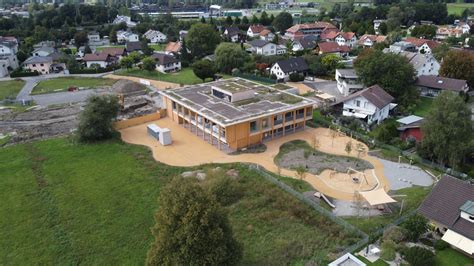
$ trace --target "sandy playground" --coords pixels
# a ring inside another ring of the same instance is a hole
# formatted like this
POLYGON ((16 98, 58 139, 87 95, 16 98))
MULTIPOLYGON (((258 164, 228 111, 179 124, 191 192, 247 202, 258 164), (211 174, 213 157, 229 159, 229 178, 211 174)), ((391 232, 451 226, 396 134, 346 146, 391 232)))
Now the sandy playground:
MULTIPOLYGON (((345 145, 350 139, 355 146, 359 142, 346 136, 335 137, 333 145, 329 129, 321 128, 310 128, 266 142, 267 149, 264 153, 251 154, 229 155, 219 150, 199 136, 166 117, 156 121, 120 130, 122 138, 125 142, 146 146, 151 149, 154 159, 163 163, 175 166, 194 166, 209 163, 223 163, 242 162, 255 163, 276 174, 280 170, 281 175, 298 178, 296 172, 291 170, 278 168, 273 159, 279 152, 280 146, 286 142, 299 139, 306 140, 309 144, 316 134, 320 144, 318 150, 327 153, 346 156, 345 145), (158 141, 147 135, 146 125, 152 123, 161 127, 171 129, 173 144, 168 146, 161 146, 158 141)), ((380 188, 389 191, 389 183, 384 174, 383 165, 377 158, 370 156, 365 152, 358 157, 373 164, 374 169, 368 169, 364 171, 366 177, 357 184, 352 181, 352 176, 346 173, 336 173, 331 170, 325 170, 319 175, 305 174, 305 180, 322 193, 334 198, 344 200, 354 200, 354 191, 365 191, 380 188)), ((349 156, 357 157, 358 153, 353 149, 349 156)), ((367 146, 362 144, 367 152, 367 146)))

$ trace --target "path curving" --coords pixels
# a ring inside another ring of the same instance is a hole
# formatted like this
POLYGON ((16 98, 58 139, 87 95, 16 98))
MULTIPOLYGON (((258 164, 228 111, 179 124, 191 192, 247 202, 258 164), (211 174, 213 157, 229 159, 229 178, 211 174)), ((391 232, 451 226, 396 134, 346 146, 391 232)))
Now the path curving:
MULTIPOLYGON (((319 151, 336 155, 347 156, 345 145, 350 139, 354 145, 360 142, 345 136, 336 137, 333 145, 328 129, 322 128, 311 128, 281 137, 265 143, 267 147, 266 152, 255 154, 228 155, 202 140, 202 135, 197 136, 196 134, 165 117, 152 123, 171 130, 173 144, 169 146, 162 146, 155 140, 147 135, 146 124, 136 126, 120 130, 122 138, 127 143, 142 145, 149 147, 152 151, 154 159, 163 163, 175 166, 193 166, 210 163, 230 163, 241 162, 258 164, 270 171, 276 173, 280 170, 281 175, 297 178, 296 171, 278 168, 274 161, 275 156, 279 153, 280 146, 287 142, 294 140, 305 140, 309 142, 316 134, 320 143, 319 151)), ((361 190, 359 184, 354 184, 350 176, 344 173, 338 173, 339 180, 331 179, 329 170, 324 170, 319 176, 307 173, 304 179, 316 189, 322 193, 334 198, 344 200, 354 200, 354 190, 361 190)), ((375 167, 364 171, 370 181, 364 191, 379 184, 385 191, 389 191, 389 183, 384 174, 384 166, 378 159, 367 154, 363 154, 360 158, 369 162, 375 167), (372 172, 378 177, 373 179, 372 172)), ((354 152, 348 156, 357 157, 354 152)), ((363 144, 367 151, 367 146, 363 144)))

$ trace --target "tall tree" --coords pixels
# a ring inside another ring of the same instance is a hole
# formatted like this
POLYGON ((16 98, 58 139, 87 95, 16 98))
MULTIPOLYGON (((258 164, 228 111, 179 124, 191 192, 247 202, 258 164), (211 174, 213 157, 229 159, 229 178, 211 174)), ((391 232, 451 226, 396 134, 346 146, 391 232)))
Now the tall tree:
POLYGON ((260 23, 263 25, 269 25, 271 22, 269 18, 267 13, 264 10, 261 14, 260 19, 260 23))
POLYGON ((242 67, 249 58, 249 55, 245 51, 241 49, 239 45, 230 43, 222 43, 215 49, 215 62, 218 69, 222 72, 226 73, 230 73, 234 68, 238 68, 242 67))
POLYGON ((472 152, 474 133, 473 123, 471 120, 471 110, 461 97, 451 92, 443 92, 434 100, 432 109, 426 118, 422 127, 422 131, 424 135, 420 148, 420 154, 425 157, 430 157, 442 164, 449 163, 450 166, 455 167, 472 152))
POLYGON ((152 231, 155 239, 148 253, 146 264, 151 265, 237 265, 242 256, 242 249, 240 245, 234 238, 232 230, 225 212, 214 196, 205 190, 194 181, 178 177, 171 181, 161 192, 158 201, 159 208, 155 216, 156 224, 152 231))
POLYGON ((156 68, 156 62, 154 58, 150 57, 146 57, 142 60, 143 68, 144 69, 151 72, 152 70, 153 72, 156 68))
POLYGON ((402 104, 406 106, 412 103, 413 99, 412 98, 414 91, 415 71, 412 65, 408 61, 407 59, 400 55, 389 53, 383 53, 382 51, 373 49, 365 49, 358 57, 354 64, 355 69, 361 80, 366 86, 379 85, 398 100, 402 104))
POLYGON ((445 56, 440 69, 439 74, 444 77, 467 80, 468 84, 471 88, 474 87, 474 54, 466 51, 450 51, 445 56))
POLYGON ((273 22, 273 26, 274 26, 276 30, 281 32, 285 31, 293 25, 293 19, 290 13, 286 12, 280 12, 275 18, 273 22))
POLYGON ((112 137, 114 132, 113 123, 119 111, 119 106, 117 97, 113 95, 93 95, 88 98, 84 111, 82 111, 79 117, 79 123, 77 132, 80 140, 85 142, 90 141, 94 141, 106 139, 112 137))
POLYGON ((203 82, 204 82, 206 78, 213 78, 216 73, 217 72, 213 62, 203 59, 205 60, 200 60, 195 62, 192 66, 193 72, 197 77, 203 80, 203 82))
POLYGON ((205 56, 213 53, 216 47, 220 42, 220 37, 218 32, 211 25, 207 24, 198 23, 191 26, 191 27, 186 37, 186 41, 189 48, 193 57, 201 58, 205 56))
POLYGON ((81 46, 85 45, 88 41, 87 32, 83 31, 79 31, 81 32, 77 32, 74 36, 74 39, 76 47, 79 48, 81 46))

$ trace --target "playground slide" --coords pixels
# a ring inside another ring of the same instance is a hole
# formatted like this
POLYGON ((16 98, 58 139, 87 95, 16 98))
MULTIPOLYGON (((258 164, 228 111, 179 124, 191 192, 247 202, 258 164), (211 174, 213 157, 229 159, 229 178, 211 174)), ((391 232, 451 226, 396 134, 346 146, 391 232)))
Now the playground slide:
POLYGON ((322 198, 331 208, 335 208, 336 206, 323 194, 319 192, 317 192, 313 195, 319 198, 322 198))

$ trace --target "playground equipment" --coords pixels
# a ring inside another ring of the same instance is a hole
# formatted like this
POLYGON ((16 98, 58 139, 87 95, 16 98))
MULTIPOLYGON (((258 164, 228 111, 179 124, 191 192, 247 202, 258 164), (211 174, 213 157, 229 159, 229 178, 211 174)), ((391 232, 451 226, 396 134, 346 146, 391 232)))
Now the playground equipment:
POLYGON ((351 176, 353 182, 356 183, 360 183, 361 178, 362 176, 365 181, 368 186, 369 184, 369 183, 367 179, 366 174, 364 172, 358 171, 354 169, 349 167, 347 171, 347 174, 351 176), (350 174, 354 173, 358 174, 357 176, 353 176, 350 174))
POLYGON ((322 199, 332 208, 336 208, 336 206, 323 194, 319 192, 315 192, 314 195, 316 197, 322 199))

